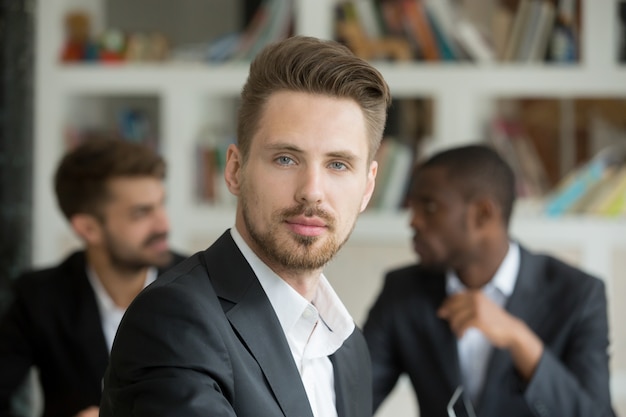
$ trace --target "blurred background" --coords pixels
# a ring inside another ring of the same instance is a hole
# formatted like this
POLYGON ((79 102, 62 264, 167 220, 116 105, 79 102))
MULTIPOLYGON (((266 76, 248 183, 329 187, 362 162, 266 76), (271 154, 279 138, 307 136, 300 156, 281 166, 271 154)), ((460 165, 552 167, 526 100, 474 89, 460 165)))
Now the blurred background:
MULTIPOLYGON (((62 154, 78 142, 107 134, 156 148, 168 160, 168 203, 172 224, 171 245, 188 253, 204 249, 234 222, 234 200, 227 192, 221 175, 226 147, 235 140, 237 97, 246 78, 249 61, 265 44, 297 33, 340 40, 360 56, 375 63, 390 85, 394 98, 384 140, 377 157, 380 167, 374 199, 359 220, 351 240, 325 271, 358 324, 362 324, 388 269, 417 260, 411 249, 405 198, 411 165, 436 150, 469 142, 487 142, 495 145, 516 171, 519 201, 512 224, 512 236, 533 249, 554 254, 603 279, 607 285, 612 333, 612 388, 616 412, 626 414, 626 330, 619 320, 626 316, 626 6, 624 0, 177 0, 5 0, 0 7, 1 70, 0 111, 0 310, 6 306, 8 286, 21 270, 52 264, 78 245, 58 210, 52 191, 52 174, 62 154)), ((403 381, 376 416, 416 415, 416 406, 407 381, 403 381)))

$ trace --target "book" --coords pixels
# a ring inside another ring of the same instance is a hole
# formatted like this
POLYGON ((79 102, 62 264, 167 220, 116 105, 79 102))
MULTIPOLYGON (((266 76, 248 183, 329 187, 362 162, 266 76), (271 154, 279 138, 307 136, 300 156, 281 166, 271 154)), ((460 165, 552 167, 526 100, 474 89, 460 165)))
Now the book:
POLYGON ((460 54, 456 49, 457 49, 448 33, 446 33, 433 14, 429 12, 428 7, 426 10, 426 15, 434 36, 440 55, 442 61, 454 61, 458 59, 460 54))
POLYGON ((587 192, 584 193, 570 208, 567 212, 572 214, 599 213, 598 206, 604 203, 607 198, 612 192, 619 175, 619 167, 608 167, 605 171, 601 179, 590 186, 587 192))
POLYGON ((270 43, 288 37, 291 30, 292 20, 292 2, 289 0, 266 0, 259 7, 259 9, 252 20, 242 39, 242 43, 233 57, 234 60, 250 60, 264 47, 270 43))
POLYGON ((512 28, 506 46, 503 59, 506 61, 514 61, 518 55, 518 53, 524 34, 524 30, 527 24, 529 17, 531 5, 531 0, 521 0, 516 10, 512 28))
POLYGON ((368 207, 377 210, 396 210, 402 207, 407 193, 408 187, 411 177, 411 172, 415 158, 414 151, 408 144, 401 141, 395 137, 387 136, 383 140, 375 158, 378 163, 378 170, 376 180, 376 185, 368 207))
POLYGON ((384 210, 396 210, 402 207, 407 193, 414 161, 414 152, 408 144, 395 140, 391 140, 391 158, 387 161, 390 165, 390 169, 387 174, 383 186, 382 195, 378 207, 384 210))
POLYGON ((387 180, 391 166, 388 161, 391 159, 392 148, 392 143, 395 139, 388 137, 384 137, 377 151, 374 159, 378 164, 375 186, 372 196, 368 205, 368 208, 375 209, 381 205, 382 197, 384 193, 384 185, 387 180))
POLYGON ((527 9, 527 13, 519 43, 515 53, 514 60, 520 62, 528 62, 530 59, 530 52, 535 38, 539 31, 540 19, 543 0, 531 0, 527 9))
POLYGON ((549 38, 553 28, 555 17, 555 7, 550 1, 540 1, 538 20, 536 29, 530 43, 526 60, 528 62, 544 61, 548 50, 549 38))
POLYGON ((549 216, 558 216, 568 212, 588 193, 600 182, 607 177, 607 170, 612 169, 618 164, 623 164, 626 153, 620 146, 612 146, 603 149, 599 152, 590 160, 567 175, 551 194, 546 202, 544 213, 549 216))
POLYGON ((493 120, 489 136, 489 141, 502 156, 509 165, 514 173, 516 182, 516 194, 520 197, 542 197, 547 192, 549 183, 547 177, 546 171, 532 142, 526 134, 520 123, 516 120, 510 120, 502 116, 493 120))
POLYGON ((459 60, 468 57, 462 53, 454 34, 458 14, 456 5, 453 6, 451 0, 423 0, 427 15, 432 27, 443 59, 452 59, 459 60))
POLYGON ((421 53, 423 59, 429 61, 438 61, 440 56, 436 40, 429 23, 425 8, 421 0, 401 0, 408 34, 411 37, 421 53))
POLYGON ((455 28, 455 38, 471 58, 476 62, 491 63, 495 60, 493 49, 489 44, 485 36, 469 21, 465 19, 459 19, 456 24, 455 28))
POLYGON ((373 40, 382 38, 384 35, 381 19, 378 11, 374 3, 375 0, 355 0, 351 2, 354 4, 356 10, 356 14, 363 30, 369 39, 373 40))
POLYGON ((597 183, 597 185, 581 199, 581 203, 571 211, 575 213, 581 213, 605 216, 618 213, 611 212, 616 209, 617 202, 626 195, 626 166, 623 165, 618 167, 613 167, 607 170, 605 177, 597 183))
POLYGON ((504 60, 507 45, 507 41, 509 38, 514 19, 514 13, 509 8, 505 7, 501 4, 498 4, 495 9, 493 14, 491 27, 493 48, 496 59, 500 61, 504 60))
POLYGON ((579 0, 559 0, 555 18, 554 27, 550 36, 548 57, 550 61, 561 63, 566 63, 577 62, 579 57, 579 45, 578 4, 579 0))
POLYGON ((608 216, 616 216, 626 214, 626 174, 620 175, 619 181, 614 185, 612 193, 608 197, 605 205, 600 206, 600 214, 608 216))

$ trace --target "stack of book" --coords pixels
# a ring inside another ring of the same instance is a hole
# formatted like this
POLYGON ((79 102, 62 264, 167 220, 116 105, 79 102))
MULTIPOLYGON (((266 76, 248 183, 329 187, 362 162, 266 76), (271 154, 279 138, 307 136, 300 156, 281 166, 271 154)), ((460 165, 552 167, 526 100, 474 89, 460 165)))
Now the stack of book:
POLYGON ((595 157, 566 176, 549 196, 545 206, 545 213, 550 216, 560 216, 566 214, 590 214, 610 217, 626 215, 626 144, 622 143, 605 148, 599 152, 595 157))
MULTIPOLYGON (((425 0, 342 0, 338 5, 338 28, 344 28, 347 22, 354 22, 360 29, 363 36, 357 38, 370 39, 372 43, 381 38, 393 38, 406 40, 414 59, 428 61, 450 61, 469 60, 477 62, 509 61, 514 62, 540 62, 544 61, 573 62, 578 61, 579 0, 505 0, 483 1, 425 0)), ((368 49, 362 47, 362 41, 357 45, 351 45, 350 39, 339 39, 345 41, 358 54, 368 49)), ((337 38, 345 38, 341 30, 337 38)), ((390 53, 382 58, 393 58, 390 53)))

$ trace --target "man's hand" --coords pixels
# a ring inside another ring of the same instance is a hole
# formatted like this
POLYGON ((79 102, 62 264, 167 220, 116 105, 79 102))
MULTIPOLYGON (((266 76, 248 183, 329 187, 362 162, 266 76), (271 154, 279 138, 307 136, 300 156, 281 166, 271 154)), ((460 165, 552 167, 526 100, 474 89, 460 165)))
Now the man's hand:
POLYGON ((91 406, 81 411, 77 414, 76 413, 75 417, 98 417, 99 415, 99 407, 95 406, 91 406))
POLYGON ((470 290, 453 295, 447 298, 437 312, 439 317, 448 321, 452 330, 460 339, 468 328, 473 327, 481 331, 488 340, 496 347, 509 350, 517 369, 526 380, 530 380, 542 355, 543 349, 543 342, 526 325, 523 321, 512 315, 485 296, 480 290, 470 290))
POLYGON ((518 320, 488 298, 481 291, 473 290, 459 293, 447 298, 439 309, 437 313, 439 317, 448 321, 453 332, 456 334, 457 338, 461 338, 467 329, 471 327, 479 329, 494 346, 501 348, 508 348, 513 342, 513 334, 516 322, 518 320))

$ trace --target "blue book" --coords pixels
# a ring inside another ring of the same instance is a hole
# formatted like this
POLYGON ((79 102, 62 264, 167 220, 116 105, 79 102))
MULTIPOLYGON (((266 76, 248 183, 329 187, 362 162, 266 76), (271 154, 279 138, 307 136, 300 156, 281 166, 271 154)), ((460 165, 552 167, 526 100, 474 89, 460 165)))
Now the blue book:
POLYGON ((595 158, 581 168, 567 181, 563 185, 547 202, 545 208, 545 213, 549 216, 558 216, 563 214, 568 211, 570 207, 576 203, 595 184, 602 179, 607 166, 607 161, 603 158, 595 158))

